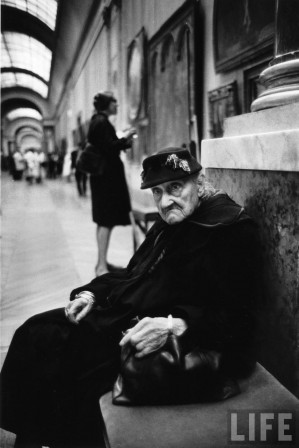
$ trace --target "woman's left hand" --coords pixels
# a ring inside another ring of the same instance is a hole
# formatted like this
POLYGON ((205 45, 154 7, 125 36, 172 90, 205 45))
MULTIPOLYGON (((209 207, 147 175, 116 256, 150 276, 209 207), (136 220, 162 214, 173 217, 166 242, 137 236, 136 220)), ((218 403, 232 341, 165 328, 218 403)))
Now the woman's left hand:
MULTIPOLYGON (((157 317, 153 318, 147 317, 137 323, 134 327, 129 330, 120 342, 120 346, 124 346, 125 344, 129 343, 135 347, 137 351, 136 356, 140 358, 148 354, 157 350, 165 344, 169 332, 168 323, 168 319, 163 317, 157 317)), ((173 319, 173 332, 178 335, 185 331, 187 324, 181 319, 175 318, 177 319, 173 319)))

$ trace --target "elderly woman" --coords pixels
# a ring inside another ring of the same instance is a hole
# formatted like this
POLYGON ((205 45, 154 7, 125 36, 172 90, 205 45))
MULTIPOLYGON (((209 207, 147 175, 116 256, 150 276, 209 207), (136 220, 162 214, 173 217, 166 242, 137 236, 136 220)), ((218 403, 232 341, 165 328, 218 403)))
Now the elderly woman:
POLYGON ((141 189, 151 188, 161 218, 154 224, 143 243, 123 272, 106 274, 72 291, 70 301, 65 310, 60 309, 34 316, 16 331, 3 368, 3 406, 2 423, 3 427, 18 434, 18 446, 34 446, 25 443, 29 440, 53 446, 100 446, 100 420, 98 398, 112 387, 119 371, 120 347, 131 343, 136 349, 136 356, 141 358, 163 346, 167 337, 169 314, 173 320, 173 332, 185 339, 189 346, 195 344, 205 350, 215 350, 223 354, 222 370, 229 378, 238 378, 249 373, 254 365, 254 309, 258 280, 258 246, 255 225, 243 209, 222 192, 208 185, 200 174, 201 166, 188 151, 180 148, 168 148, 144 160, 141 189), (123 337, 122 333, 138 314, 140 321, 123 337))

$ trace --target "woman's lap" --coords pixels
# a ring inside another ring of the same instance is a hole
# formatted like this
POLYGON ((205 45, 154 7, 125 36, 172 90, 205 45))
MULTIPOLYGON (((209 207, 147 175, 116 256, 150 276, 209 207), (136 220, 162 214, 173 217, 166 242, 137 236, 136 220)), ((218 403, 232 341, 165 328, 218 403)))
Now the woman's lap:
POLYGON ((117 358, 115 350, 108 345, 104 337, 82 321, 78 326, 68 322, 62 308, 35 315, 26 321, 16 332, 13 339, 2 370, 2 427, 16 433, 36 431, 37 438, 47 439, 53 437, 59 440, 67 439, 73 433, 80 438, 81 431, 86 431, 86 426, 90 425, 89 431, 96 433, 95 426, 98 415, 98 399, 111 385, 117 372, 117 358))

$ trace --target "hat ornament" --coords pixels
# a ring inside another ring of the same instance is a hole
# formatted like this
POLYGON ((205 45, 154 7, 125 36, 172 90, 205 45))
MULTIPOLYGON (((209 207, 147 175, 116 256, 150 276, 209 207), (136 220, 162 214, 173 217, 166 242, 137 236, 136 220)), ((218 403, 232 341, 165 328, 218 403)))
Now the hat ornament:
POLYGON ((168 156, 166 162, 165 161, 165 166, 168 166, 174 170, 179 169, 183 169, 181 170, 188 172, 189 174, 191 170, 190 169, 189 163, 185 160, 184 159, 180 159, 176 154, 172 154, 168 156))

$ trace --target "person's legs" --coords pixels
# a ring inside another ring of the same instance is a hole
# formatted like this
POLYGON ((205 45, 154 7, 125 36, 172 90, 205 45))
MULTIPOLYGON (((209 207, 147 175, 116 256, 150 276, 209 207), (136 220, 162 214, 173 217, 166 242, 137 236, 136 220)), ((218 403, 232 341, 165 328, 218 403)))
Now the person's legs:
POLYGON ((98 259, 95 270, 96 276, 99 276, 104 274, 108 272, 107 263, 107 254, 112 228, 113 227, 109 227, 97 226, 96 234, 98 249, 98 259))
POLYGON ((35 316, 24 323, 15 333, 1 373, 1 393, 2 411, 0 417, 0 427, 17 434, 16 448, 35 448, 44 445, 54 448, 99 448, 103 446, 100 411, 98 402, 101 395, 111 388, 116 378, 120 359, 118 345, 103 335, 101 336, 83 320, 78 327, 68 322, 64 314, 64 309, 57 309, 35 316))
POLYGON ((83 196, 86 196, 86 191, 87 177, 86 173, 82 173, 81 180, 82 178, 82 190, 83 196))
POLYGON ((79 196, 82 196, 83 193, 81 187, 81 172, 78 170, 75 171, 75 176, 77 188, 79 196))

